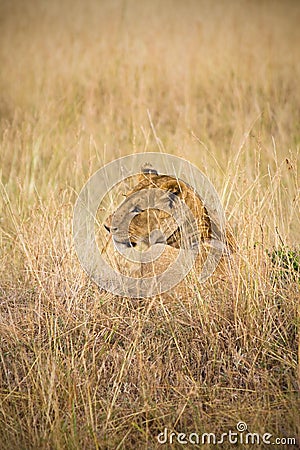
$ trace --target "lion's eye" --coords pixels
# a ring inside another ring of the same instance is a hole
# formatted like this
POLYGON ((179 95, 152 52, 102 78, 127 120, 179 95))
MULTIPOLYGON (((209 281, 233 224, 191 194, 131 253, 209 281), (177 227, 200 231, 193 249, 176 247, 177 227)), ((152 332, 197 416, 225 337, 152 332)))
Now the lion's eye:
POLYGON ((142 210, 139 206, 136 206, 130 211, 134 213, 138 213, 142 212, 142 210))

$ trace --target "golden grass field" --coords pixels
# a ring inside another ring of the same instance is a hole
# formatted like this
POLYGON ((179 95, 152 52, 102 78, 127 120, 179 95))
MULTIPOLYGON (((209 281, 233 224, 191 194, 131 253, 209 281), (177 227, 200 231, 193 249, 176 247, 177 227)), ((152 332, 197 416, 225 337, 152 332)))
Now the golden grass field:
MULTIPOLYGON (((0 219, 1 270, 0 275, 0 446, 1 450, 211 448, 210 444, 199 445, 159 444, 156 436, 166 428, 176 433, 211 432, 221 435, 243 420, 251 432, 272 434, 274 438, 299 438, 299 381, 297 377, 299 309, 299 257, 300 39, 300 5, 299 1, 209 0, 80 1, 0 0, 0 170, 1 174, 0 219), (147 151, 160 151, 180 156, 197 165, 211 180, 219 194, 240 249, 232 263, 232 275, 226 283, 201 284, 193 296, 135 300, 102 293, 83 271, 75 254, 72 237, 72 214, 77 195, 92 173, 118 156, 147 151)), ((268 448, 259 446, 236 444, 235 448, 268 448)), ((299 448, 299 443, 288 446, 282 443, 275 448, 299 448)), ((232 448, 228 441, 221 448, 232 448)))

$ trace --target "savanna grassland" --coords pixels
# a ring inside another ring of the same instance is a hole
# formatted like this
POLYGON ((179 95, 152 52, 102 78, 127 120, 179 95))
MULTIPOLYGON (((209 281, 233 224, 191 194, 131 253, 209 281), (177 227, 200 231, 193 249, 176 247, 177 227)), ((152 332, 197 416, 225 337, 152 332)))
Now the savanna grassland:
MULTIPOLYGON (((0 0, 0 360, 0 448, 5 450, 34 449, 153 449, 161 447, 156 436, 166 428, 171 433, 220 433, 235 430, 237 422, 244 421, 250 431, 282 438, 299 438, 299 382, 297 378, 299 307, 299 258, 300 38, 300 3, 296 1, 164 0, 142 1, 0 0), (78 193, 90 175, 106 163, 122 155, 151 151, 162 151, 183 157, 195 164, 209 177, 219 194, 239 247, 231 262, 232 274, 226 283, 201 285, 192 296, 180 299, 127 299, 100 292, 80 267, 72 242, 72 212, 78 193)), ((192 444, 171 444, 163 448, 192 448, 192 444)), ((299 448, 298 444, 288 446, 282 443, 276 448, 299 448)), ((197 447, 207 449, 213 446, 206 443, 197 447)), ((246 448, 268 448, 262 444, 246 448)), ((232 448, 227 441, 221 448, 232 448)))

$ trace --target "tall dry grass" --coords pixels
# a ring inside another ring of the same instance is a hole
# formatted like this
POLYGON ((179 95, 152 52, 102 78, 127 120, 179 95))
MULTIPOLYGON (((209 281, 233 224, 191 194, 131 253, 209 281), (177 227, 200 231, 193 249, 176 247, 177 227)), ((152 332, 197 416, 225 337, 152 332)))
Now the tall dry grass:
POLYGON ((1 208, 0 365, 0 447, 4 449, 53 449, 160 448, 156 437, 166 426, 170 432, 225 432, 240 420, 247 422, 250 431, 294 438, 299 432, 299 406, 297 370, 299 279, 299 192, 300 94, 299 79, 300 9, 298 1, 142 1, 6 1, 0 1, 1 42, 0 47, 1 208), (229 282, 203 285, 191 297, 177 299, 131 300, 100 293, 80 268, 72 244, 72 210, 77 194, 90 175, 106 162, 127 153, 158 150, 182 156, 196 164, 212 181, 220 195, 240 247, 229 282))

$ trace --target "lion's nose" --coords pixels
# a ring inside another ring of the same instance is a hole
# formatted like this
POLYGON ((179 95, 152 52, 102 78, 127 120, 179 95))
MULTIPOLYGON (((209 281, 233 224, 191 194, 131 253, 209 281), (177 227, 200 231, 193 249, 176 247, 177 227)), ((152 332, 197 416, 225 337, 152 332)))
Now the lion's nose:
POLYGON ((119 229, 116 227, 111 227, 105 224, 104 225, 105 229, 109 232, 114 233, 119 229))

